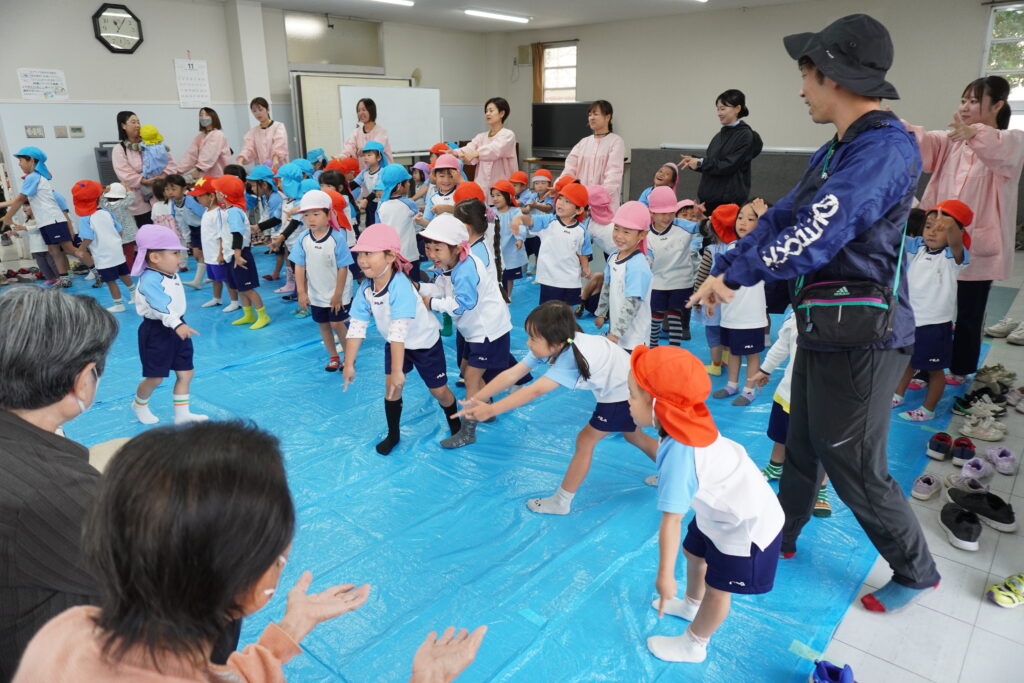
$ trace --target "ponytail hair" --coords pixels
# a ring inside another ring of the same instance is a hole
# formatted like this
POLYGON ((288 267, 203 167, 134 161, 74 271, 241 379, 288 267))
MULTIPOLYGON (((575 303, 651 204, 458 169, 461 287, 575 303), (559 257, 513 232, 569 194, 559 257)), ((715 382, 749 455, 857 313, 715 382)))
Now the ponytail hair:
MULTIPOLYGON (((467 226, 470 233, 470 241, 475 242, 477 238, 485 237, 488 228, 487 207, 476 197, 460 201, 454 208, 453 215, 467 226)), ((500 225, 495 227, 494 246, 494 253, 497 281, 504 300, 508 304, 509 298, 502 282, 503 267, 501 258, 500 241, 500 225)))
POLYGON ((562 301, 552 300, 544 303, 534 309, 526 318, 524 327, 528 334, 542 338, 551 346, 562 345, 561 351, 550 360, 552 364, 567 349, 571 349, 581 377, 588 381, 591 377, 589 363, 575 343, 576 334, 582 332, 571 307, 562 301))
POLYGON ((1000 102, 1004 104, 996 116, 996 127, 1001 130, 1008 129, 1012 113, 1008 100, 1010 89, 1010 84, 1006 79, 1000 76, 990 76, 973 80, 963 91, 962 97, 970 95, 981 102, 984 95, 988 95, 993 106, 1000 102))

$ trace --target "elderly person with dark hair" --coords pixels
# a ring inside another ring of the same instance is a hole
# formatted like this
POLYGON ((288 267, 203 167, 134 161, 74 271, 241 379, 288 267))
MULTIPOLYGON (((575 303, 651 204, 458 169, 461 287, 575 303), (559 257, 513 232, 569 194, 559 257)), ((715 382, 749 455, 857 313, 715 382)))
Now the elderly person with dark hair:
POLYGON ((42 625, 66 608, 97 601, 98 590, 81 557, 81 522, 98 486, 99 472, 89 464, 88 449, 58 434, 59 427, 83 413, 93 403, 105 360, 118 329, 116 320, 92 298, 25 286, 0 296, 0 473, 0 628, 0 680, 9 680, 27 643, 42 625))
MULTIPOLYGON (((212 664, 210 655, 215 643, 225 635, 232 621, 263 608, 273 598, 291 550, 295 515, 277 439, 251 425, 232 423, 207 423, 150 430, 129 441, 110 462, 101 481, 96 500, 85 518, 84 551, 101 587, 100 607, 72 607, 48 623, 29 644, 15 682, 75 683, 182 680, 284 681, 282 665, 301 652, 298 643, 318 625, 360 607, 368 597, 370 586, 336 585, 316 594, 307 594, 313 576, 305 571, 287 595, 287 606, 280 622, 269 624, 257 642, 230 656, 225 667, 212 664)), ((472 660, 487 628, 482 627, 474 633, 428 637, 414 660, 412 682, 452 681, 472 660)))

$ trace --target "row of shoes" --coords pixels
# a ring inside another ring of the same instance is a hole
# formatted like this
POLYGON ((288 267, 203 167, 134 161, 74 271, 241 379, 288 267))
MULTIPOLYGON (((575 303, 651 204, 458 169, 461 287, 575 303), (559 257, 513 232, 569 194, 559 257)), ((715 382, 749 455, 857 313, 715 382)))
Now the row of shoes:
POLYGON ((996 419, 1005 415, 1012 409, 1024 414, 1024 387, 1012 388, 1016 380, 1016 373, 1008 370, 999 364, 982 367, 976 372, 971 391, 962 397, 956 398, 952 409, 954 413, 965 418, 959 429, 960 433, 968 437, 984 441, 1002 441, 1008 430, 1007 424, 996 419))
POLYGON ((985 336, 996 338, 1005 338, 1008 343, 1016 345, 1024 345, 1024 325, 1020 322, 1008 317, 1003 317, 999 322, 984 329, 985 336))

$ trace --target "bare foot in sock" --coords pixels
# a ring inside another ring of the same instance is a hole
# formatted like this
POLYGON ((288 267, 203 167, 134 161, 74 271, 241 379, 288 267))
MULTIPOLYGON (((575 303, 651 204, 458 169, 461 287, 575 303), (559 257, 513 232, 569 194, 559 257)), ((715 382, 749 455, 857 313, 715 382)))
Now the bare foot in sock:
POLYGON ((657 657, 665 661, 678 662, 700 663, 706 659, 707 653, 706 638, 704 643, 698 641, 696 637, 691 635, 689 627, 684 633, 678 636, 651 636, 647 641, 649 650, 657 657))
MULTIPOLYGON (((693 621, 700 606, 700 602, 694 603, 685 597, 683 598, 673 598, 665 602, 664 613, 669 615, 678 617, 689 621, 693 621)), ((659 610, 660 598, 655 598, 651 605, 655 610, 659 610)))
POLYGON ((136 401, 133 401, 131 406, 134 414, 141 424, 155 424, 159 422, 159 418, 152 413, 148 405, 149 404, 140 404, 136 401))
POLYGON ((461 421, 461 427, 457 433, 441 441, 440 444, 443 448, 450 449, 457 448, 475 443, 477 422, 468 418, 461 421))
POLYGON ((531 511, 540 514, 568 515, 570 511, 572 498, 575 494, 569 494, 559 488, 553 496, 545 498, 529 499, 526 504, 531 511))
POLYGON ((189 413, 182 415, 176 415, 173 422, 177 425, 206 421, 209 419, 207 415, 191 413, 189 413))

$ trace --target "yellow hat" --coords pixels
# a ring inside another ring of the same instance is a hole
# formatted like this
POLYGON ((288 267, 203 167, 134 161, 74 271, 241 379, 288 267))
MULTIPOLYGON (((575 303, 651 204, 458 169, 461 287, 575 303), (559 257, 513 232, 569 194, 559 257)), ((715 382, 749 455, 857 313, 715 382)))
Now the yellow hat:
POLYGON ((151 125, 143 125, 140 130, 140 136, 143 142, 148 145, 154 145, 164 141, 163 137, 155 126, 151 125))

